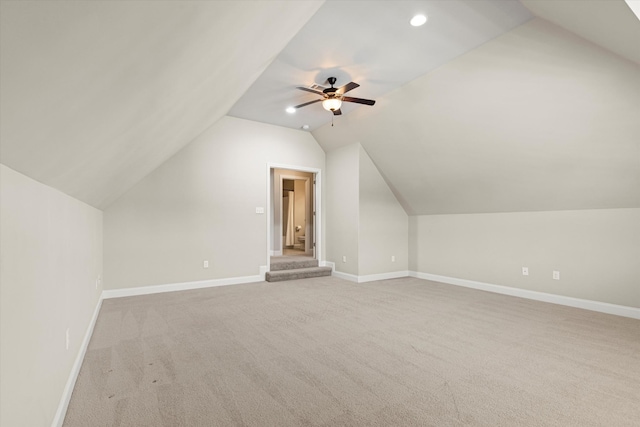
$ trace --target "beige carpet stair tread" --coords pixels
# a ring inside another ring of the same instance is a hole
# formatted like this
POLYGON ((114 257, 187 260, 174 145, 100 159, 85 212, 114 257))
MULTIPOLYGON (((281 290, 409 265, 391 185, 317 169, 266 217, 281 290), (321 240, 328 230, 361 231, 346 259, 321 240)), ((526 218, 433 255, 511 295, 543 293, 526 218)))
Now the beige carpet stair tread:
POLYGON ((272 261, 271 264, 270 270, 273 271, 290 270, 303 268, 318 267, 318 260, 312 258, 302 257, 292 257, 286 258, 284 260, 272 261))
POLYGON ((300 279, 317 277, 330 276, 331 274, 331 267, 308 267, 306 268, 299 268, 287 270, 270 271, 266 273, 266 281, 271 282, 300 279))

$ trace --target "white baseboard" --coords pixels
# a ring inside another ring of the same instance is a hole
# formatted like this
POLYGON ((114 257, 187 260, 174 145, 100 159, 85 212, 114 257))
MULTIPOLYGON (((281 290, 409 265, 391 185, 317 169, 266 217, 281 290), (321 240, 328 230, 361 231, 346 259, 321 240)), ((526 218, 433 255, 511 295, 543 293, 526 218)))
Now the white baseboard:
POLYGON ((332 275, 339 278, 353 282, 358 283, 364 283, 374 281, 391 279, 405 277, 409 277, 409 271, 400 271, 376 274, 360 276, 355 275, 338 271, 335 270, 335 263, 327 261, 323 261, 320 265, 332 267, 332 275))
POLYGON ((332 268, 332 272, 335 271, 335 263, 327 261, 319 261, 319 266, 327 266, 332 268))
POLYGON ((271 250, 270 252, 270 256, 282 256, 282 250, 276 250, 278 251, 271 250))
POLYGON ((420 272, 410 271, 409 276, 434 281, 486 291, 556 304, 594 311, 636 319, 640 319, 640 308, 619 305, 552 294, 487 283, 420 272))
POLYGON ((61 427, 63 424, 73 391, 91 338, 103 300, 102 295, 99 299, 90 322, 85 333, 84 337, 70 373, 57 409, 52 425, 52 427, 61 427))
POLYGON ((358 280, 358 283, 364 283, 374 281, 385 280, 405 277, 409 277, 409 271, 397 271, 393 272, 374 274, 361 276, 357 276, 358 280))
POLYGON ((333 271, 332 272, 332 276, 333 276, 346 280, 353 282, 358 283, 358 276, 347 273, 341 272, 335 270, 333 271))
POLYGON ((106 299, 144 295, 159 293, 178 291, 199 289, 212 287, 259 282, 264 281, 263 268, 266 273, 266 266, 261 266, 259 275, 218 279, 159 285, 154 285, 131 288, 111 290, 104 290, 101 296, 106 299))

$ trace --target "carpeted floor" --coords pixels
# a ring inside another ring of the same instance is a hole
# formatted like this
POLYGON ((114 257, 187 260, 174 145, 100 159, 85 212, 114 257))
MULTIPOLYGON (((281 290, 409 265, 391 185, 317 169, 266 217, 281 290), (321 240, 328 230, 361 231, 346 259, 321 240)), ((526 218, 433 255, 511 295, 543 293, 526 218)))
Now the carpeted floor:
POLYGON ((65 426, 507 426, 638 426, 640 418, 640 321, 410 278, 358 284, 331 277, 295 281, 251 284, 105 300, 66 415, 65 426))
POLYGON ((305 250, 301 249, 285 248, 283 250, 283 256, 310 256, 312 255, 306 253, 305 250))

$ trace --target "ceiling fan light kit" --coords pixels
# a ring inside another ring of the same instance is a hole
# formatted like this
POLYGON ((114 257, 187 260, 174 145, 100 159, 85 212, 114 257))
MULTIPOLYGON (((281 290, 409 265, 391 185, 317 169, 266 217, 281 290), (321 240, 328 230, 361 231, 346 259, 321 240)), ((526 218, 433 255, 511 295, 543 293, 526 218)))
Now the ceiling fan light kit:
POLYGON ((341 100, 337 98, 328 98, 328 99, 323 100, 322 105, 325 110, 333 112, 334 111, 339 110, 342 104, 341 100))

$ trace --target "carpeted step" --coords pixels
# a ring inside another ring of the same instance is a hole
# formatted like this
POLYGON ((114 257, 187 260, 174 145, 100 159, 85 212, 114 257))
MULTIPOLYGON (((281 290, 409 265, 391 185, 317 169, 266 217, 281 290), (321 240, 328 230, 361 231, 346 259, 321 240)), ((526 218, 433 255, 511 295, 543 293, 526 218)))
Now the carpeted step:
POLYGON ((318 261, 319 260, 305 257, 301 257, 297 259, 293 257, 288 258, 283 258, 283 260, 274 261, 272 260, 270 267, 270 271, 290 270, 303 268, 318 267, 318 261))
POLYGON ((289 270, 271 271, 266 273, 265 277, 266 281, 271 282, 283 281, 326 276, 330 276, 332 271, 331 267, 309 267, 307 268, 298 268, 289 270))

